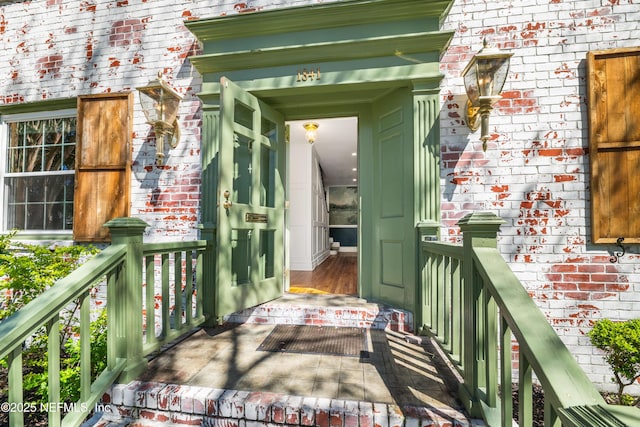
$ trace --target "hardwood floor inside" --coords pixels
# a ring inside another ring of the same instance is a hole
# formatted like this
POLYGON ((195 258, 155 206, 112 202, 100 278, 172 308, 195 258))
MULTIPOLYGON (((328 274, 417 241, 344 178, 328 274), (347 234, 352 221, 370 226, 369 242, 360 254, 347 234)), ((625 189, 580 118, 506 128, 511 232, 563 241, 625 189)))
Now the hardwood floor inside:
POLYGON ((331 255, 313 271, 294 271, 293 269, 290 273, 290 292, 297 293, 313 293, 330 294, 357 295, 357 268, 357 254, 353 253, 340 253, 337 255, 331 255))

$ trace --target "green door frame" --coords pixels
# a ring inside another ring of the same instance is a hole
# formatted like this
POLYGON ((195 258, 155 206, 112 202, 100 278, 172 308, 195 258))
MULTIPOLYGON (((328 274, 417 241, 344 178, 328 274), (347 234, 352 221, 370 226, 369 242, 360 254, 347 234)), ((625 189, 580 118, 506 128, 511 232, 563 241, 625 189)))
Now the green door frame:
MULTIPOLYGON (((354 0, 318 5, 297 7, 186 22, 187 26, 203 45, 201 54, 188 58, 203 77, 202 89, 199 95, 203 102, 202 163, 203 184, 202 213, 204 237, 216 222, 216 195, 218 190, 212 180, 217 174, 217 142, 211 139, 219 118, 219 78, 224 75, 280 112, 286 120, 344 116, 366 117, 376 100, 399 88, 408 88, 413 108, 413 213, 414 241, 416 245, 423 234, 437 234, 440 221, 439 87, 442 76, 439 70, 439 57, 453 36, 453 31, 440 31, 440 26, 454 0, 419 2, 413 0, 354 0)), ((359 185, 362 198, 360 231, 376 226, 366 212, 374 207, 369 205, 374 188, 368 188, 361 178, 359 185)), ((360 292, 362 297, 370 297, 375 293, 369 288, 369 266, 359 269, 360 292)), ((416 323, 420 324, 420 292, 418 288, 413 301, 406 301, 403 308, 416 312, 416 323)), ((367 263, 366 233, 361 232, 359 263, 367 263)), ((367 125, 359 128, 361 141, 373 136, 367 125)), ((359 143, 359 162, 365 162, 368 155, 359 143)), ((416 256, 416 279, 419 261, 416 256)))

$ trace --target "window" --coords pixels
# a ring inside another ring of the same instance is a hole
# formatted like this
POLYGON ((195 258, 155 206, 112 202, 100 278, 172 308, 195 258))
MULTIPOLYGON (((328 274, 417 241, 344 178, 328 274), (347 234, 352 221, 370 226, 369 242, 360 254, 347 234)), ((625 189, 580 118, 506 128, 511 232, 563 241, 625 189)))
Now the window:
POLYGON ((637 175, 640 170, 640 93, 640 48, 628 48, 589 52, 587 62, 589 125, 589 146, 591 173, 591 194, 592 238, 594 243, 611 244, 623 236, 625 244, 640 244, 640 180, 637 175))
POLYGON ((3 180, 5 207, 5 230, 12 229, 35 231, 71 231, 73 220, 74 177, 76 144, 76 124, 75 111, 66 110, 48 117, 29 115, 6 116, 3 121, 6 132, 6 159, 3 180))
POLYGON ((130 215, 130 167, 132 124, 132 93, 122 93, 81 96, 77 99, 58 101, 54 104, 40 103, 1 107, 4 153, 0 170, 3 230, 17 229, 31 235, 67 234, 77 241, 90 242, 109 241, 110 235, 104 224, 111 219, 130 215), (47 113, 31 111, 45 110, 50 106, 68 105, 72 102, 78 109, 53 109, 47 113))

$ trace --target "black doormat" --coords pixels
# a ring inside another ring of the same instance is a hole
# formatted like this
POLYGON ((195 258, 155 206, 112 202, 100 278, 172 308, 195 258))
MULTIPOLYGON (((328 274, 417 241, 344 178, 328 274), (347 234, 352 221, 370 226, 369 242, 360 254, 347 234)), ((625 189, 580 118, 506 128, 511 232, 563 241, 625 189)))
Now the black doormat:
POLYGON ((366 337, 364 329, 351 327, 327 327, 292 325, 276 325, 272 331, 257 349, 261 351, 335 355, 360 357, 365 350, 366 337))

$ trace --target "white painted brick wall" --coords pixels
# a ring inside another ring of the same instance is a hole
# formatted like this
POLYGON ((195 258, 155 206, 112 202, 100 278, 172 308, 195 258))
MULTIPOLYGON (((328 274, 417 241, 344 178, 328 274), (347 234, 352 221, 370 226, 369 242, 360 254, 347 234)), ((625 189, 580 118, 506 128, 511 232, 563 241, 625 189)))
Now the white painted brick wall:
MULTIPOLYGON (((442 168, 441 175, 443 236, 459 239, 458 219, 472 210, 491 210, 507 220, 501 231, 500 247, 511 266, 572 351, 577 354, 593 381, 610 389, 609 374, 599 353, 589 346, 585 336, 593 320, 603 316, 621 320, 639 316, 635 305, 640 299, 640 258, 637 245, 617 264, 609 264, 607 249, 590 244, 587 136, 584 63, 587 51, 639 45, 640 7, 630 0, 612 2, 588 0, 533 2, 523 0, 456 0, 443 27, 456 32, 450 47, 442 56, 442 107, 441 114, 442 168), (477 134, 470 134, 463 122, 465 95, 460 73, 485 39, 514 53, 503 100, 491 116, 492 141, 484 154, 477 134), (573 300, 563 287, 576 278, 553 268, 586 266, 601 265, 621 285, 616 288, 605 282, 603 292, 574 290, 583 297, 573 300)), ((243 10, 279 8, 330 1, 310 0, 217 0, 91 1, 35 0, 0 5, 0 38, 3 48, 0 64, 0 103, 26 102, 113 91, 134 90, 162 71, 171 84, 185 97, 181 104, 182 142, 169 155, 163 168, 153 167, 155 148, 146 143, 150 131, 136 101, 134 116, 132 214, 150 223, 146 240, 196 239, 199 216, 200 125, 201 117, 197 95, 202 79, 185 58, 199 49, 194 37, 183 25, 184 20, 238 13, 243 10), (141 29, 124 42, 114 43, 111 26, 120 21, 140 25, 141 29), (61 57, 55 68, 42 68, 43 59, 61 57)))
POLYGON ((456 1, 444 25, 444 29, 457 30, 448 52, 443 55, 442 109, 441 120, 443 156, 442 188, 448 202, 443 205, 444 236, 459 239, 459 231, 451 219, 475 209, 493 211, 508 221, 501 229, 500 247, 515 272, 593 381, 602 388, 613 389, 610 373, 599 352, 592 347, 586 334, 594 320, 603 317, 622 320, 639 317, 640 313, 634 302, 638 300, 638 246, 627 248, 628 254, 616 264, 609 264, 607 248, 590 244, 589 164, 587 134, 585 60, 587 51, 612 48, 638 46, 637 38, 630 34, 640 34, 640 9, 630 1, 611 2, 589 1, 538 2, 510 1, 480 2, 482 1, 456 1), (509 102, 502 101, 491 116, 492 140, 486 153, 477 158, 487 160, 486 164, 456 165, 456 159, 481 152, 477 134, 470 134, 463 122, 465 95, 460 75, 462 68, 480 48, 484 37, 491 43, 514 53, 505 89, 509 102), (554 283, 567 286, 575 284, 580 299, 566 298, 570 294, 554 287, 554 283), (576 267, 575 273, 553 273, 553 266, 576 267), (591 266, 601 266, 603 273, 580 273, 591 266), (591 286, 580 286, 583 279, 591 286))

